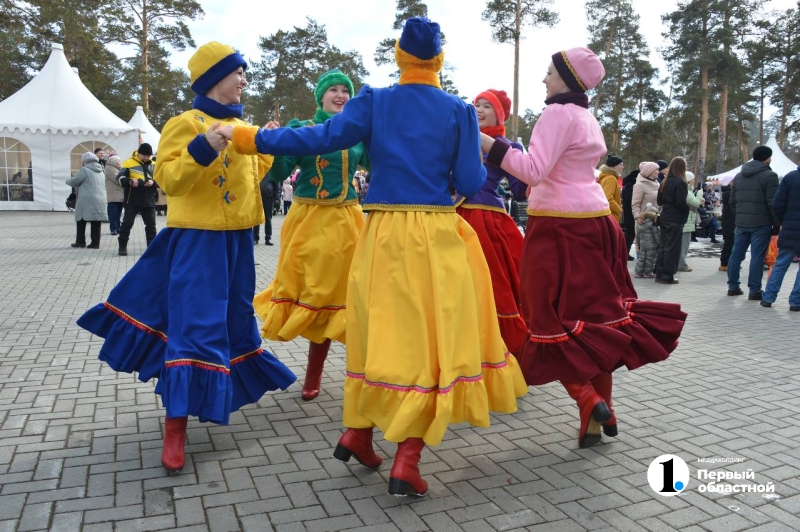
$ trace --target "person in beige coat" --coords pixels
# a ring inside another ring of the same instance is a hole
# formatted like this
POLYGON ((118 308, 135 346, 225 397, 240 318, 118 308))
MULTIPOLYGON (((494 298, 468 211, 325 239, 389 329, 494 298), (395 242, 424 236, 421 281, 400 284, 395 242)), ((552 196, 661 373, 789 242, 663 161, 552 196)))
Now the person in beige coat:
POLYGON ((644 222, 643 215, 648 204, 657 205, 657 197, 659 186, 657 179, 659 170, 658 164, 654 162, 642 162, 639 166, 639 175, 633 188, 632 199, 632 212, 638 226, 644 222))
POLYGON ((117 235, 120 226, 123 209, 124 195, 124 188, 118 184, 117 177, 120 170, 122 162, 119 156, 113 155, 107 161, 105 167, 105 186, 108 205, 107 209, 111 235, 117 235))

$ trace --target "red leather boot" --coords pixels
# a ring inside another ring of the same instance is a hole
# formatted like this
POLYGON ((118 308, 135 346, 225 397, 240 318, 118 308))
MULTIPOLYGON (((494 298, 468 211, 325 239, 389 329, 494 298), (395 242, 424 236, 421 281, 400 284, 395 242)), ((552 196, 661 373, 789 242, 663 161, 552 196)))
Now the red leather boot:
POLYGON ((571 397, 576 400, 580 413, 580 419, 579 448, 587 448, 592 446, 599 442, 601 438, 600 429, 601 424, 609 421, 611 415, 607 405, 596 391, 590 382, 579 384, 570 384, 561 382, 571 397))
POLYGON ((309 401, 315 399, 320 393, 322 373, 325 361, 332 341, 328 339, 321 344, 310 342, 307 370, 305 379, 301 394, 302 400, 309 401))
POLYGON ((618 434, 617 421, 612 403, 612 375, 609 373, 601 373, 591 380, 592 385, 605 402, 610 412, 611 416, 609 420, 602 425, 602 429, 604 434, 611 437, 616 437, 618 434))
POLYGON ((375 469, 379 467, 382 463, 383 459, 375 453, 372 444, 373 428, 362 428, 360 429, 348 428, 341 437, 333 454, 336 459, 347 462, 351 456, 355 456, 356 460, 364 466, 375 469))
POLYGON ((428 489, 428 484, 420 475, 418 466, 422 449, 424 448, 424 441, 420 438, 408 438, 404 441, 399 443, 393 466, 390 473, 389 494, 405 497, 410 494, 419 497, 426 496, 428 489))
POLYGON ((187 422, 187 417, 170 418, 166 417, 162 454, 162 465, 169 471, 179 471, 184 467, 185 461, 185 449, 184 451, 187 422))

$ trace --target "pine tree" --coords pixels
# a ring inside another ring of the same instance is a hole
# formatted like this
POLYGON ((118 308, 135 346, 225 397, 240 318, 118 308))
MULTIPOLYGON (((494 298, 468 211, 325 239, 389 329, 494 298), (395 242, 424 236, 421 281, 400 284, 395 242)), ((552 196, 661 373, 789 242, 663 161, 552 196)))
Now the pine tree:
POLYGON ((621 152, 621 140, 628 130, 641 123, 646 111, 657 111, 663 98, 662 93, 653 87, 656 81, 656 71, 647 58, 649 54, 649 48, 640 30, 639 15, 634 11, 630 0, 589 0, 586 4, 587 19, 591 21, 589 25, 590 40, 589 47, 602 58, 606 73, 604 80, 596 88, 594 98, 594 112, 607 134, 607 144, 611 153, 621 152))
POLYGON ((106 17, 103 37, 105 43, 120 43, 131 46, 137 51, 136 55, 139 59, 141 82, 141 101, 145 114, 149 116, 149 106, 151 75, 150 66, 151 56, 160 54, 169 46, 177 50, 183 50, 188 46, 195 46, 186 22, 202 17, 204 13, 199 3, 194 0, 115 0, 106 3, 111 7, 111 13, 106 17))
POLYGON ((487 0, 486 8, 482 15, 482 19, 488 22, 493 29, 493 40, 500 43, 513 43, 515 56, 514 65, 513 102, 511 133, 512 138, 516 138, 519 130, 519 87, 520 43, 522 36, 522 26, 527 25, 534 27, 545 26, 551 27, 559 21, 558 14, 547 7, 553 4, 553 0, 487 0))
POLYGON ((363 83, 363 79, 368 73, 358 52, 352 50, 344 52, 329 43, 325 27, 308 17, 306 28, 295 27, 290 31, 281 30, 267 37, 262 37, 258 45, 261 50, 261 60, 253 63, 250 75, 251 83, 247 90, 247 110, 259 123, 268 117, 278 121, 295 117, 303 119, 313 116, 317 106, 314 97, 313 90, 320 75, 331 68, 339 68, 350 77, 357 91, 363 83))
POLYGON ((791 119, 800 113, 800 100, 797 96, 800 92, 800 3, 797 9, 790 9, 779 14, 776 21, 770 29, 767 43, 769 48, 768 57, 772 58, 769 76, 771 83, 769 94, 771 103, 780 108, 780 125, 776 136, 779 146, 783 147, 787 137, 787 133, 800 133, 800 120, 790 123, 791 119))

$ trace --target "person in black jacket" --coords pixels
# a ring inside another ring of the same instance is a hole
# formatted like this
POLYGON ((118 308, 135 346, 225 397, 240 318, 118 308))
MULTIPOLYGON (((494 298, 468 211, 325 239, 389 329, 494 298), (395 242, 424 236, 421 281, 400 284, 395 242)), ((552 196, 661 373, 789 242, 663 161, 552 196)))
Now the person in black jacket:
POLYGON ((621 200, 623 211, 623 216, 622 223, 625 235, 629 262, 635 259, 630 254, 630 249, 635 237, 636 222, 634 218, 632 208, 633 188, 640 171, 638 168, 628 174, 623 180, 623 184, 621 192, 621 200))
MULTIPOLYGON (((800 254, 800 166, 796 171, 789 172, 781 181, 773 201, 773 211, 776 219, 781 225, 778 241, 779 253, 762 298, 761 305, 768 308, 774 303, 781 286, 783 279, 795 256, 800 254)), ((789 299, 790 311, 800 311, 800 270, 799 268, 789 299)))
POLYGON ((735 240, 729 261, 728 276, 728 296, 735 296, 744 294, 740 287, 740 278, 741 264, 749 246, 751 251, 748 280, 749 300, 762 300, 763 263, 772 233, 776 235, 779 224, 773 214, 773 199, 778 187, 778 176, 769 166, 773 150, 766 146, 757 146, 753 152, 753 159, 742 167, 742 171, 733 179, 729 203, 735 218, 735 240))
MULTIPOLYGON (((278 190, 278 184, 272 181, 268 173, 260 183, 260 188, 263 207, 265 216, 264 233, 265 244, 269 246, 274 245, 271 241, 272 235, 272 220, 274 208, 274 199, 276 195, 281 193, 278 190)), ((260 239, 260 224, 253 227, 254 244, 258 244, 260 239)))
POLYGON ((146 240, 148 247, 157 234, 156 226, 155 209, 158 188, 153 178, 153 172, 151 164, 153 153, 151 145, 147 143, 143 143, 122 166, 117 178, 118 182, 124 189, 124 217, 119 230, 119 255, 127 256, 127 245, 132 227, 137 214, 141 214, 145 227, 146 240))
POLYGON ((733 248, 734 240, 735 222, 732 210, 729 202, 730 200, 731 188, 730 184, 721 187, 722 195, 722 214, 720 219, 723 239, 723 246, 721 251, 719 271, 727 271, 729 259, 733 248))
POLYGON ((657 198, 661 211, 659 218, 659 224, 661 231, 661 245, 657 256, 656 267, 656 282, 666 284, 679 284, 674 276, 677 271, 680 257, 683 227, 687 221, 689 213, 689 207, 687 203, 688 187, 686 179, 686 161, 681 157, 674 157, 667 170, 667 176, 661 184, 657 198))

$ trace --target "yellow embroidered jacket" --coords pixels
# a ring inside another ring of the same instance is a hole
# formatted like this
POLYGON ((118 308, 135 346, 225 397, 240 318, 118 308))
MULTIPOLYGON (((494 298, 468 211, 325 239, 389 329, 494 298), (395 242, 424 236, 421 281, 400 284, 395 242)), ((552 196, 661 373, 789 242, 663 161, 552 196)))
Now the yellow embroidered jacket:
POLYGON ((234 230, 251 228, 264 222, 264 212, 261 199, 259 184, 271 167, 274 158, 270 155, 243 155, 236 152, 231 147, 221 152, 214 151, 205 138, 206 131, 216 122, 238 126, 248 125, 243 121, 235 118, 217 119, 197 109, 193 109, 170 119, 163 129, 157 153, 158 157, 155 173, 155 180, 169 198, 169 209, 167 215, 167 227, 186 228, 209 230, 234 230))

